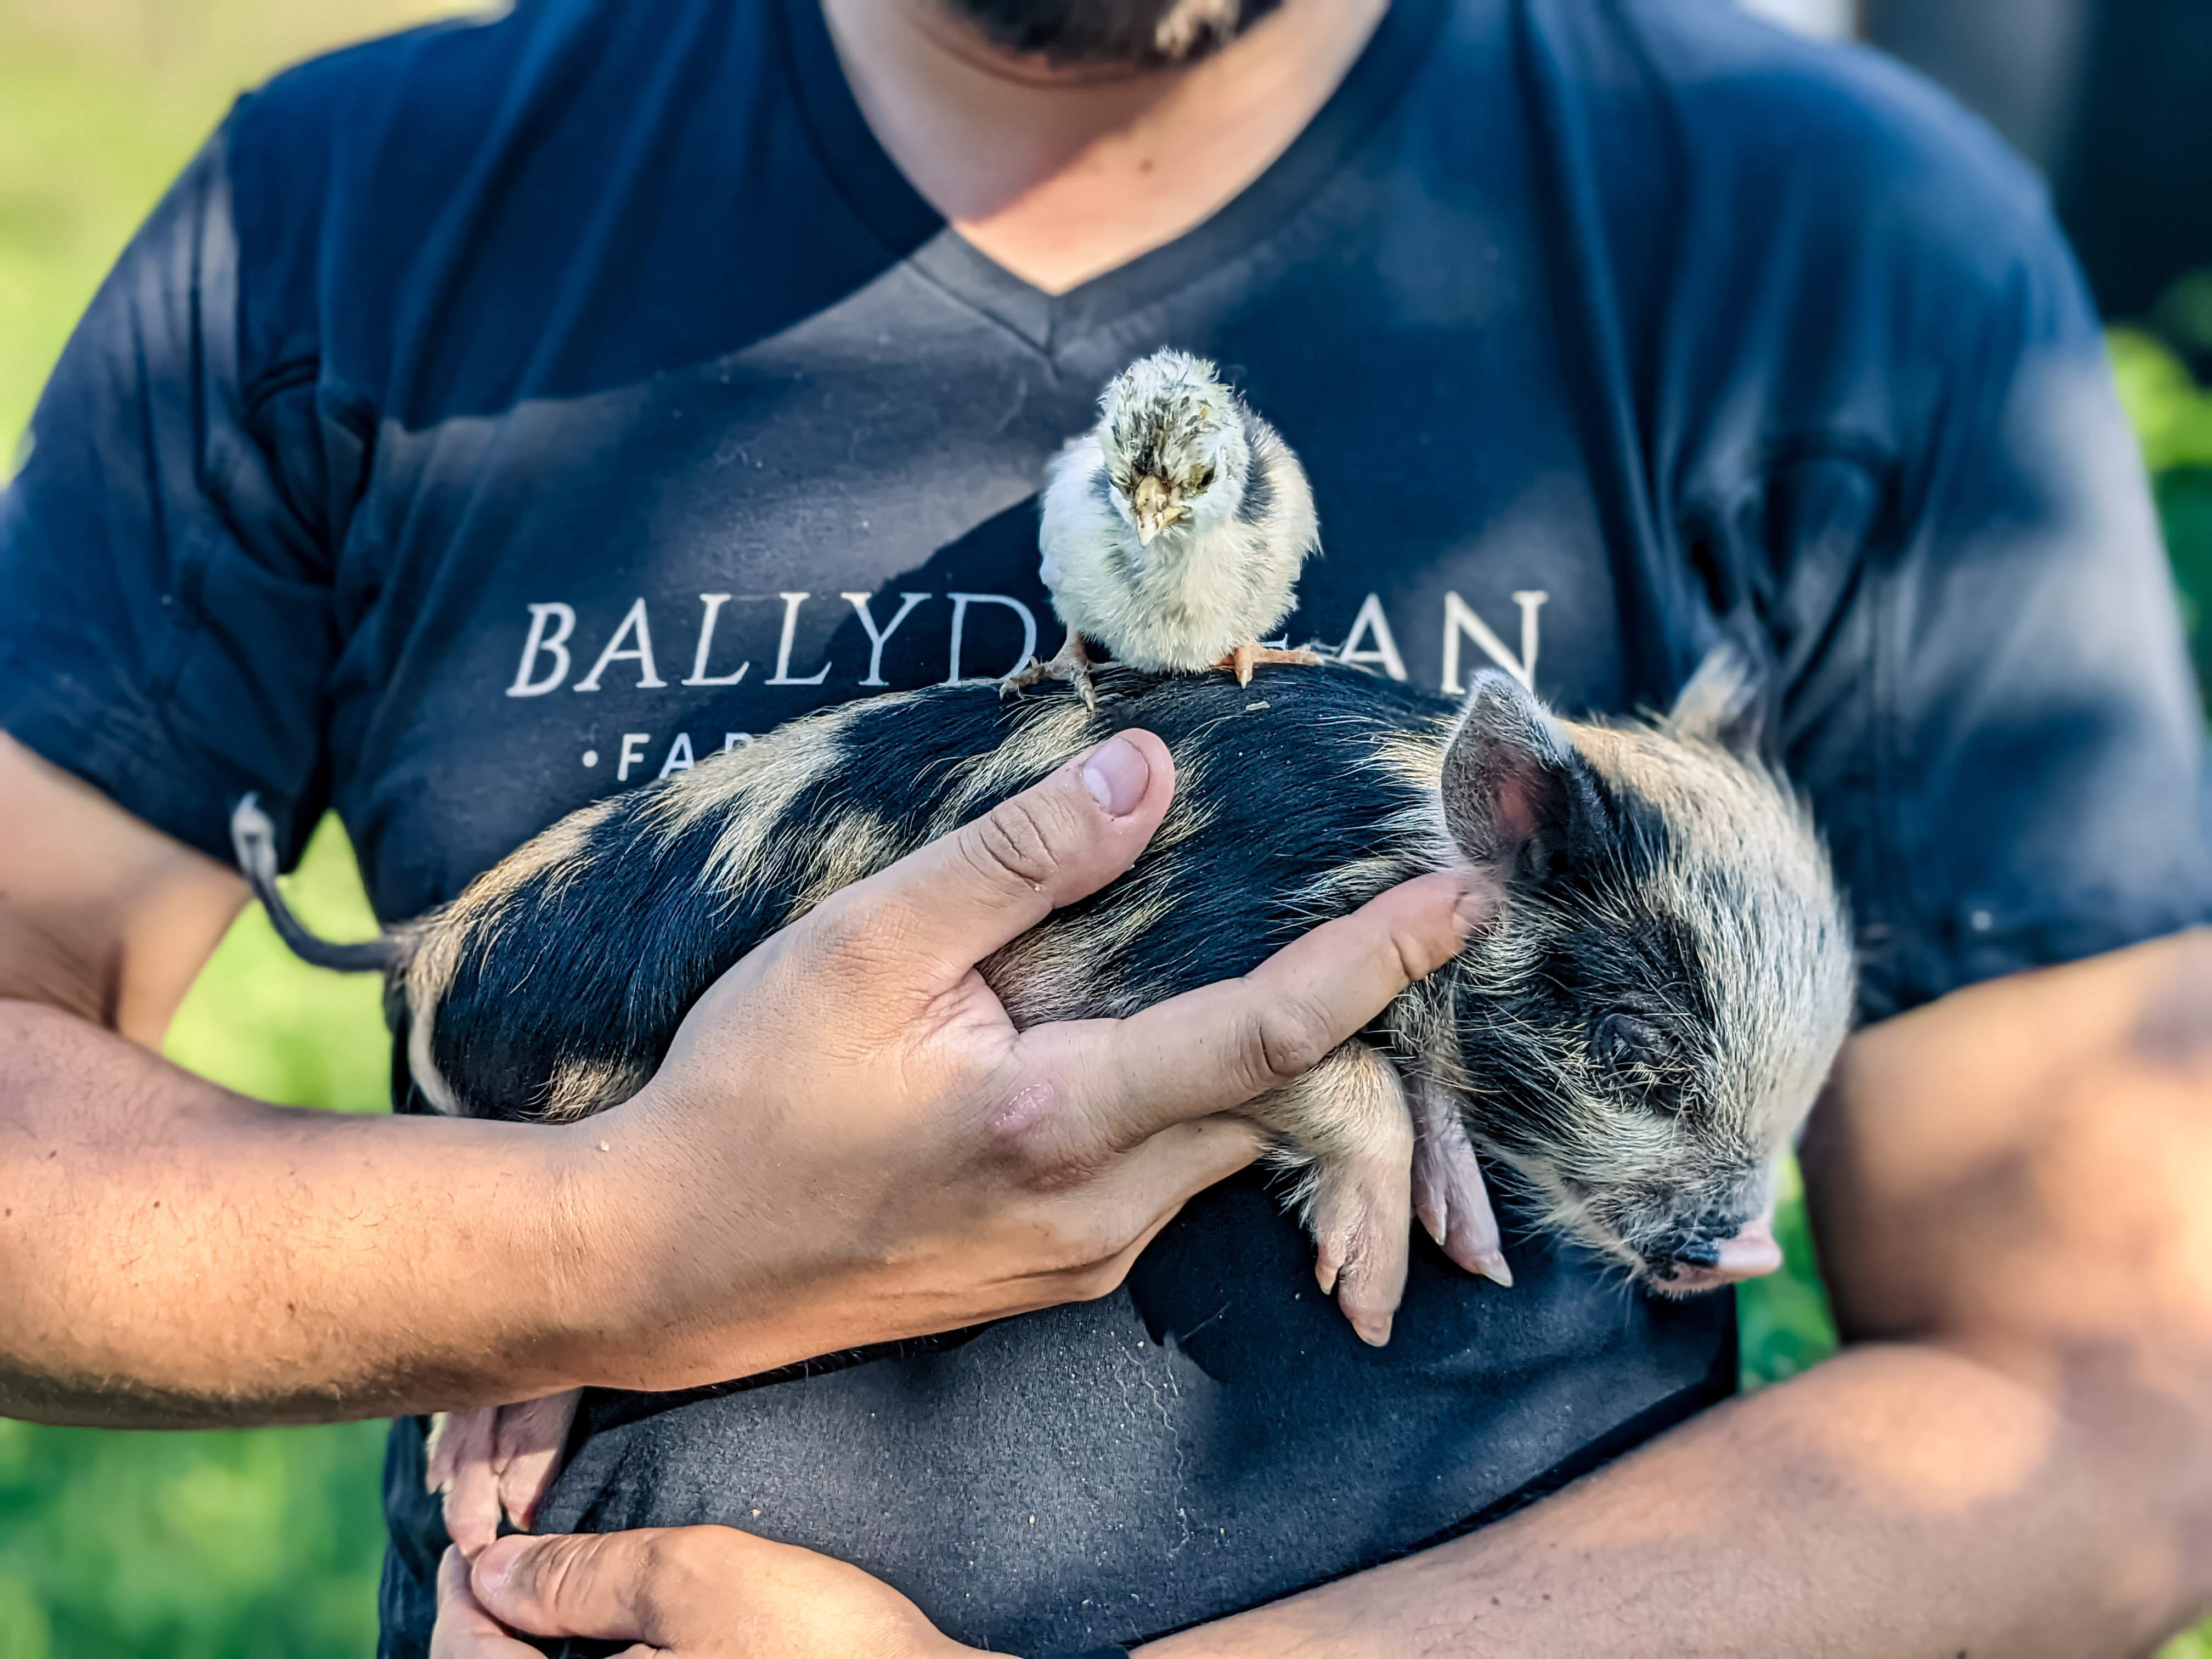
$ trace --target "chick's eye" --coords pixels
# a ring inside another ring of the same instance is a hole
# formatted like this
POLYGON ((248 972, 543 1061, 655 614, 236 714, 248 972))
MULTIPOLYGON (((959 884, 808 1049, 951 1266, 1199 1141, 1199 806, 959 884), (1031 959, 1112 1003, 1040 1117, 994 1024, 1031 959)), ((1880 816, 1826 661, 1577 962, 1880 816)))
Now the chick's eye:
POLYGON ((1666 1039, 1654 1024, 1632 1014, 1616 1011, 1603 1016, 1593 1025, 1590 1040, 1592 1056, 1601 1065, 1619 1074, 1658 1064, 1666 1054, 1666 1039))

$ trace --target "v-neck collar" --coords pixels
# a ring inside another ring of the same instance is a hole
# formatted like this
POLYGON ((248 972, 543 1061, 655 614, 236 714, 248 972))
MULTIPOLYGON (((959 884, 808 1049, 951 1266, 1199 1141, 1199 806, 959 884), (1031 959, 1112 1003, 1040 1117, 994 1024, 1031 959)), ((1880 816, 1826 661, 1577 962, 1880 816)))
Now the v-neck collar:
POLYGON ((775 0, 781 18, 791 78, 821 160, 852 210, 883 242, 931 282, 1047 353, 1090 336, 1245 257, 1297 211, 1364 144, 1424 59, 1449 7, 1449 0, 1394 0, 1347 76, 1285 151, 1227 204, 1180 237, 1059 295, 1048 294, 995 262, 953 229, 907 179, 870 130, 842 70, 817 0, 775 0))

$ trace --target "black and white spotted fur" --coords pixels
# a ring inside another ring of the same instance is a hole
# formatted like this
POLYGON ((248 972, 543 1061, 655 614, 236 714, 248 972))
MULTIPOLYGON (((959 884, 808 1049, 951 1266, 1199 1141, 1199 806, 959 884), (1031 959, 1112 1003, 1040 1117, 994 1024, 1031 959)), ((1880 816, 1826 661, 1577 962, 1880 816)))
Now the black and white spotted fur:
MULTIPOLYGON (((1463 708, 1345 667, 1271 669, 1243 690, 1224 675, 1152 677, 1119 665, 1101 672, 1095 711, 1066 690, 1009 702, 981 682, 856 702, 793 723, 747 747, 577 811, 475 880, 453 903, 387 933, 380 951, 419 1105, 444 1113, 540 1121, 572 1121, 623 1101, 650 1078, 688 1007, 724 969, 826 897, 1034 783, 1118 726, 1143 726, 1169 743, 1179 768, 1176 800, 1147 852, 1127 874, 1037 926, 983 966, 1017 1024, 1121 1014, 1249 969, 1303 931, 1418 873, 1468 864, 1504 892, 1500 918, 1315 1072, 1252 1109, 1279 1133, 1311 1224, 1368 1229, 1362 1248, 1404 1252, 1413 1134, 1457 1142, 1523 1189, 1551 1225, 1662 1291, 1769 1204, 1774 1170, 1845 1035, 1851 1000, 1850 929, 1814 831, 1782 780, 1727 741, 1741 696, 1732 670, 1710 664, 1665 722, 1563 722, 1505 675, 1482 675, 1463 708)), ((249 801, 239 815, 242 860, 277 914, 270 849, 249 801)))

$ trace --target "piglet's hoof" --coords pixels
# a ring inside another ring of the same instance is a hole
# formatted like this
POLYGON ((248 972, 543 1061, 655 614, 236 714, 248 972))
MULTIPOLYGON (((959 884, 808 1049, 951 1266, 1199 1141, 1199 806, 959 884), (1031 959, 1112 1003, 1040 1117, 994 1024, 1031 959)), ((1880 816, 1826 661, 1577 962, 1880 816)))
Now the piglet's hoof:
POLYGON ((1402 1297, 1408 1267, 1410 1215, 1403 1170, 1394 1185, 1354 1182, 1325 1182, 1313 1206, 1312 1218, 1316 1245, 1316 1277, 1323 1293, 1334 1293, 1340 1310, 1363 1341, 1376 1348, 1388 1345, 1396 1310, 1402 1297))
POLYGON ((434 1419, 428 1450, 426 1485, 430 1492, 444 1494, 443 1513, 448 1534, 465 1556, 471 1559, 498 1536, 502 1515, 523 1531, 534 1526, 538 1510, 556 1474, 582 1391, 574 1390, 532 1401, 439 1415, 434 1419))

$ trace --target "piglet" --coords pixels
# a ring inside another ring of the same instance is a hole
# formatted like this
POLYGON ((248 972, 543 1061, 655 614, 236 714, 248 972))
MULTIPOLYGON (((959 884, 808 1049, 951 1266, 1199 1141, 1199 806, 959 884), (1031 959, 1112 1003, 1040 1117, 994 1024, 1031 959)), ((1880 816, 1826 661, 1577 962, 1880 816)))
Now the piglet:
MULTIPOLYGON (((1065 687, 1007 702, 982 682, 861 700, 795 721, 750 746, 574 811, 472 882, 457 900, 365 945, 322 946, 283 910, 269 827, 248 797, 234 823, 242 863, 285 935, 313 960, 382 967, 408 1063, 410 1109, 544 1122, 569 1121, 618 1104, 650 1079, 691 1002, 739 957, 830 896, 1025 788, 1117 728, 1141 724, 1170 743, 1181 781, 1171 813, 1131 872, 1006 946, 981 969, 1017 1024, 1124 1015, 1202 983, 1245 972, 1299 933, 1419 873, 1456 867, 1494 892, 1495 921, 1310 1073, 1245 1109, 1273 1133, 1285 1199, 1313 1235, 1316 1277, 1364 1341, 1387 1342, 1405 1279, 1414 1218, 1468 1272, 1512 1284, 1489 1185, 1507 1182, 1540 1225, 1584 1247, 1651 1293, 1683 1297, 1772 1270, 1775 1174, 1846 1032, 1854 999, 1850 922, 1807 810, 1758 751, 1755 690, 1732 653, 1711 658, 1663 720, 1566 721, 1508 675, 1483 673, 1459 708, 1346 666, 1267 667, 1255 683, 1098 668, 1095 708, 1065 687)), ((574 1395, 447 1419, 430 1454, 454 1538, 473 1552, 508 1517, 526 1527, 556 1468, 574 1395)))

